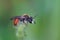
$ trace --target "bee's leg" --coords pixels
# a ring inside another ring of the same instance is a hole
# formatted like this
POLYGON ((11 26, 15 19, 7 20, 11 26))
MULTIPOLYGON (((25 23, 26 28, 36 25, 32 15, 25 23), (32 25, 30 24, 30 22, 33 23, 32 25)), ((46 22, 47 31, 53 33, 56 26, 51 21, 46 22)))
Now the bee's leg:
POLYGON ((28 23, 25 19, 23 22, 27 27, 28 23))

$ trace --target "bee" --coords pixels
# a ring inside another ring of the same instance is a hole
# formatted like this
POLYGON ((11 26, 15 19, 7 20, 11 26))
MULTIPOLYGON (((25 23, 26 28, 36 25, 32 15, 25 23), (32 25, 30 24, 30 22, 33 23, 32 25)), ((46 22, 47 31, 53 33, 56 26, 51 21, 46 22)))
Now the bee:
POLYGON ((16 16, 11 18, 12 21, 13 19, 14 24, 13 22, 14 26, 18 26, 16 25, 20 22, 23 22, 26 26, 29 22, 31 24, 35 24, 35 19, 32 17, 26 14, 21 15, 23 16, 16 16))

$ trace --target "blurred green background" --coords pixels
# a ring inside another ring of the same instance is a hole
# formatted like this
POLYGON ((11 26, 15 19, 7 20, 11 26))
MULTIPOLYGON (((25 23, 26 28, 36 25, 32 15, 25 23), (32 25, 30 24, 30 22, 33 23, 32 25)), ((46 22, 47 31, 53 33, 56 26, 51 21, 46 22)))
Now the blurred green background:
POLYGON ((10 18, 14 16, 18 16, 23 14, 26 13, 32 15, 30 16, 35 16, 33 15, 38 14, 36 18, 35 17, 36 21, 36 24, 29 24, 29 28, 28 26, 26 30, 27 36, 25 39, 26 40, 60 40, 60 0, 0 0, 0 40, 17 40, 16 36, 15 35, 15 28, 14 30, 13 25, 10 19, 10 18))

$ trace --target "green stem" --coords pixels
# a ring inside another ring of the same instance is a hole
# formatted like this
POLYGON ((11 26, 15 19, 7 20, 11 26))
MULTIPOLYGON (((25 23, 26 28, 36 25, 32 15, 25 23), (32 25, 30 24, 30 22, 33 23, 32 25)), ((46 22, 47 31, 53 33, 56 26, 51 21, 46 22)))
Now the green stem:
POLYGON ((18 25, 18 27, 16 29, 16 36, 18 39, 19 40, 24 40, 24 38, 26 34, 25 30, 26 26, 23 24, 22 24, 18 25))

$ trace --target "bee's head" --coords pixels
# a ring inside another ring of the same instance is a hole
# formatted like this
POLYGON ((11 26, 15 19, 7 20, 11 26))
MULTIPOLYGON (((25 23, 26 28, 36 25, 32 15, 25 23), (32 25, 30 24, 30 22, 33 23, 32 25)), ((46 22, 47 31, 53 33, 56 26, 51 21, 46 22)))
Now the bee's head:
POLYGON ((31 16, 28 20, 29 23, 34 24, 35 24, 35 18, 34 20, 31 16))

